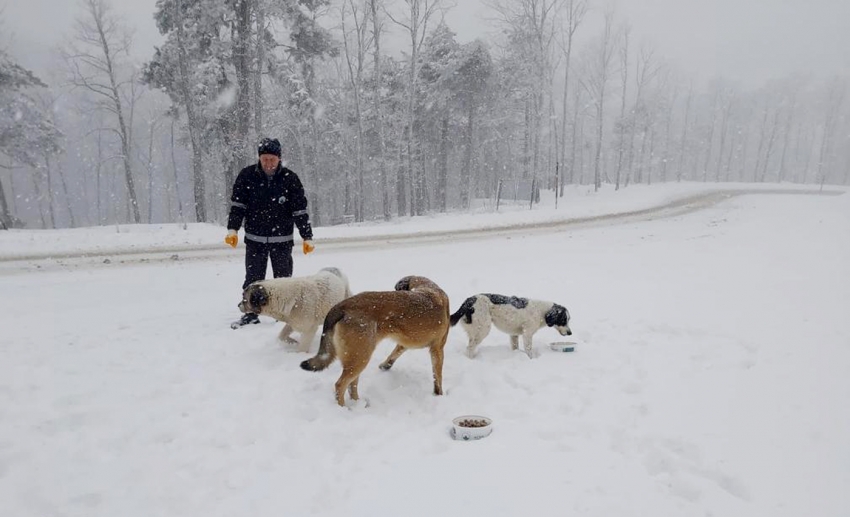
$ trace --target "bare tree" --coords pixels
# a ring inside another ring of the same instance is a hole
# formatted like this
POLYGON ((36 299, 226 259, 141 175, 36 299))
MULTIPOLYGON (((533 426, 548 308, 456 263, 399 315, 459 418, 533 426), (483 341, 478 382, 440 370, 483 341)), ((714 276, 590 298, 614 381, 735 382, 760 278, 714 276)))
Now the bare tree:
MULTIPOLYGON (((628 122, 626 116, 626 109, 629 74, 629 49, 631 30, 630 25, 626 24, 622 29, 619 54, 620 58, 621 92, 621 101, 619 118, 617 124, 617 166, 615 176, 615 190, 619 190, 621 174, 625 150, 626 134, 629 130, 629 126, 633 125, 628 122)), ((634 127, 632 127, 631 134, 634 135, 634 127)))
MULTIPOLYGON (((395 17, 389 11, 385 11, 392 21, 407 31, 410 42, 410 52, 408 76, 408 98, 406 123, 407 147, 407 180, 410 184, 411 190, 410 216, 420 214, 424 204, 424 177, 418 174, 414 177, 414 134, 415 114, 414 110, 417 80, 420 68, 419 55, 426 37, 429 23, 435 15, 441 11, 442 5, 442 0, 404 0, 407 9, 404 17, 395 17)), ((404 177, 399 176, 398 189, 398 211, 401 216, 406 208, 404 177)))
POLYGON ((361 223, 364 219, 364 200, 365 196, 364 175, 365 132, 364 127, 362 99, 362 90, 363 76, 367 53, 371 44, 368 26, 368 5, 362 0, 346 0, 342 7, 342 14, 341 19, 346 63, 348 68, 348 77, 352 89, 357 127, 356 152, 356 170, 357 188, 355 212, 355 220, 361 223), (350 11, 353 25, 350 31, 346 29, 347 11, 350 11))
MULTIPOLYGON (((734 107, 735 101, 734 93, 731 89, 723 87, 720 93, 721 112, 719 149, 716 168, 715 169, 715 181, 720 182, 720 172, 723 160, 728 131, 730 122, 730 116, 734 107)), ((730 149, 730 157, 732 152, 730 149)))
MULTIPOLYGON (((567 0, 561 36, 559 44, 564 55, 564 85, 562 110, 561 151, 559 158, 560 163, 564 165, 567 142, 567 133, 570 77, 572 62, 572 54, 575 35, 587 12, 587 0, 567 0)), ((561 188, 559 195, 564 196, 564 181, 559 181, 561 188)), ((573 174, 571 168, 569 173, 571 179, 573 174)), ((575 130, 575 119, 572 126, 575 130)), ((575 112, 574 117, 579 116, 575 112)), ((573 138, 576 136, 573 130, 573 138)), ((574 153, 575 145, 572 147, 574 153)))
POLYGON ((821 188, 826 181, 826 177, 829 172, 829 166, 828 162, 832 148, 832 142, 840 112, 842 106, 847 92, 847 86, 845 81, 836 79, 830 83, 827 90, 825 115, 823 120, 821 144, 818 162, 817 175, 821 188))
POLYGON ((544 104, 548 96, 550 104, 553 96, 551 91, 553 66, 552 48, 557 31, 558 16, 563 8, 565 0, 487 0, 486 4, 494 10, 511 33, 513 45, 518 45, 518 51, 527 62, 530 77, 525 78, 525 123, 524 164, 523 175, 528 176, 530 171, 535 178, 539 173, 541 149, 541 135, 545 120, 544 116, 544 104))
POLYGON ((779 126, 779 119, 781 115, 781 110, 776 107, 773 120, 771 126, 770 135, 768 139, 766 154, 762 171, 758 181, 764 182, 767 175, 769 165, 779 126))
POLYGON ((132 146, 132 124, 128 119, 127 104, 134 104, 137 99, 129 87, 137 78, 135 72, 127 69, 132 41, 131 33, 113 13, 105 0, 81 0, 85 14, 77 20, 74 38, 61 52, 70 70, 70 80, 73 85, 88 92, 100 101, 100 107, 115 118, 115 127, 109 128, 119 137, 129 206, 132 211, 132 222, 139 223, 141 219, 132 168, 131 152, 132 146))
POLYGON ((174 182, 175 195, 177 202, 179 219, 184 225, 184 230, 186 227, 183 211, 182 200, 180 195, 179 182, 177 171, 177 164, 175 155, 174 134, 175 136, 174 128, 176 120, 178 117, 176 113, 169 113, 171 119, 170 124, 170 153, 174 182))
POLYGON ((793 81, 790 85, 789 98, 787 114, 783 130, 783 143, 779 169, 777 178, 777 182, 781 182, 785 180, 788 151, 793 122, 797 111, 798 97, 802 84, 798 81, 793 81))
MULTIPOLYGON (((628 162, 626 182, 630 181, 633 173, 634 153, 634 140, 636 136, 636 128, 641 118, 645 118, 643 127, 648 130, 652 122, 653 114, 645 102, 646 91, 661 71, 661 65, 656 58, 654 48, 644 42, 641 46, 635 65, 636 71, 635 80, 636 84, 635 97, 632 110, 631 123, 628 125, 629 129, 628 162)), ((647 131, 645 131, 642 146, 642 155, 645 148, 647 131)), ((641 182, 639 175, 636 182, 641 182)))
POLYGON ((611 73, 611 67, 616 45, 616 39, 613 31, 614 15, 613 9, 605 12, 603 32, 591 49, 585 67, 584 75, 580 79, 580 83, 590 97, 596 109, 596 143, 594 167, 594 190, 598 191, 601 186, 601 167, 604 132, 605 99, 609 80, 611 73))
POLYGON ((148 223, 153 223, 154 187, 154 181, 155 171, 157 167, 154 161, 154 144, 158 130, 160 129, 162 121, 162 114, 153 108, 148 114, 148 145, 146 154, 140 157, 147 170, 148 176, 147 192, 148 196, 148 210, 147 219, 148 223))
POLYGON ((204 164, 201 143, 202 124, 191 88, 192 75, 189 71, 189 59, 185 34, 183 26, 184 21, 182 4, 182 0, 174 0, 174 14, 173 12, 177 36, 177 65, 178 71, 177 87, 183 100, 183 106, 186 110, 186 130, 189 134, 189 139, 192 144, 192 173, 195 209, 195 219, 199 222, 206 222, 207 218, 206 201, 206 181, 204 175, 204 164))
POLYGON ((381 44, 381 37, 383 33, 383 19, 378 10, 382 5, 382 0, 368 0, 372 26, 373 53, 374 61, 375 91, 373 92, 375 113, 377 128, 379 169, 381 188, 382 207, 384 220, 389 220, 391 216, 391 205, 389 197, 389 185, 386 161, 384 122, 381 93, 382 89, 381 44))
POLYGON ((224 176, 226 189, 225 203, 229 204, 231 191, 233 184, 235 170, 240 170, 248 160, 248 149, 247 140, 251 127, 251 66, 250 43, 252 35, 251 24, 252 4, 254 0, 235 0, 234 6, 236 19, 232 55, 237 84, 236 97, 236 122, 233 146, 229 151, 232 162, 226 167, 224 176))
POLYGON ((680 144, 678 165, 676 173, 677 179, 677 183, 681 181, 683 176, 686 162, 685 153, 688 135, 691 109, 693 97, 693 83, 690 83, 689 90, 686 102, 684 118, 682 129, 682 135, 680 140, 680 144))
POLYGON ((266 33, 267 29, 265 15, 266 11, 265 0, 254 0, 254 12, 256 23, 256 61, 253 76, 254 124, 254 128, 257 139, 264 135, 263 116, 263 107, 264 109, 262 86, 262 79, 265 67, 266 51, 266 33))

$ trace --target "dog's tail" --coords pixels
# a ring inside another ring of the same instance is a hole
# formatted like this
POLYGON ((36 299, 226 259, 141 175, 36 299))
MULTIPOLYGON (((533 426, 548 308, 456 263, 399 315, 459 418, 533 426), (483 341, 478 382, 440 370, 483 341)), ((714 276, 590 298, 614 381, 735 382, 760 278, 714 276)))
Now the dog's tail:
POLYGON ((473 296, 466 299, 455 313, 450 316, 450 322, 451 326, 455 326, 459 322, 462 317, 468 325, 472 323, 472 316, 475 311, 474 306, 477 300, 477 296, 473 296))
POLYGON ((333 341, 336 324, 344 318, 344 311, 336 304, 328 313, 324 321, 320 344, 317 354, 313 357, 302 362, 300 366, 303 370, 310 371, 321 371, 327 368, 336 358, 336 351, 333 341))

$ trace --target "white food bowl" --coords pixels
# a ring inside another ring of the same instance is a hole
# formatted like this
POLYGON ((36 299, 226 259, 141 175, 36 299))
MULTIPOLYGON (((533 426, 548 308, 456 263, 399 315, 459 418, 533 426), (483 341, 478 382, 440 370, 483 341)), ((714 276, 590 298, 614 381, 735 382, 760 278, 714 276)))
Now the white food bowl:
POLYGON ((453 427, 451 431, 452 437, 456 440, 466 441, 482 439, 490 435, 493 429, 491 419, 483 416, 475 415, 464 415, 452 419, 453 427), (468 422, 484 423, 476 427, 465 425, 461 425, 468 422))
POLYGON ((561 342, 553 342, 549 344, 550 349, 557 352, 574 352, 576 343, 572 342, 563 341, 561 342))

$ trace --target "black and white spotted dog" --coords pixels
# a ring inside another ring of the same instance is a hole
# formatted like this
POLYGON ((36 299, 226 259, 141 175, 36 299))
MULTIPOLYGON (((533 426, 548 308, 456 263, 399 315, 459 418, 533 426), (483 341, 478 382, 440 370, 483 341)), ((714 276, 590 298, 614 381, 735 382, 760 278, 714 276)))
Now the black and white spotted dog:
POLYGON ((565 307, 549 301, 503 296, 504 295, 482 293, 466 299, 458 310, 449 317, 452 326, 460 322, 469 338, 467 354, 470 358, 474 357, 476 348, 490 332, 491 324, 503 332, 509 335, 512 349, 518 350, 518 337, 522 335, 525 353, 532 359, 532 337, 540 329, 546 326, 555 328, 562 336, 572 335, 569 325, 570 313, 565 307))

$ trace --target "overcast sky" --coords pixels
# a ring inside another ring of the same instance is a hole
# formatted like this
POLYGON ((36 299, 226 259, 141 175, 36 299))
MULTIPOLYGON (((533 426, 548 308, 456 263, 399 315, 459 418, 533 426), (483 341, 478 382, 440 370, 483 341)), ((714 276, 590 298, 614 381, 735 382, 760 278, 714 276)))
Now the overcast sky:
MULTIPOLYGON (((705 79, 721 75, 749 86, 756 86, 766 80, 795 72, 811 75, 850 74, 850 0, 618 0, 617 9, 620 19, 628 19, 632 26, 634 39, 652 41, 660 54, 694 77, 705 79)), ((81 12, 77 0, 0 0, 4 12, 0 43, 25 64, 44 74, 47 53, 71 30, 73 18, 81 12)), ((160 37, 151 16, 157 0, 111 0, 116 10, 124 14, 136 31, 136 54, 142 59, 147 58, 160 37)), ((463 42, 496 30, 487 19, 488 11, 481 0, 456 0, 457 6, 448 16, 448 22, 463 42)), ((599 6, 595 19, 607 0, 591 0, 591 4, 599 6)))

